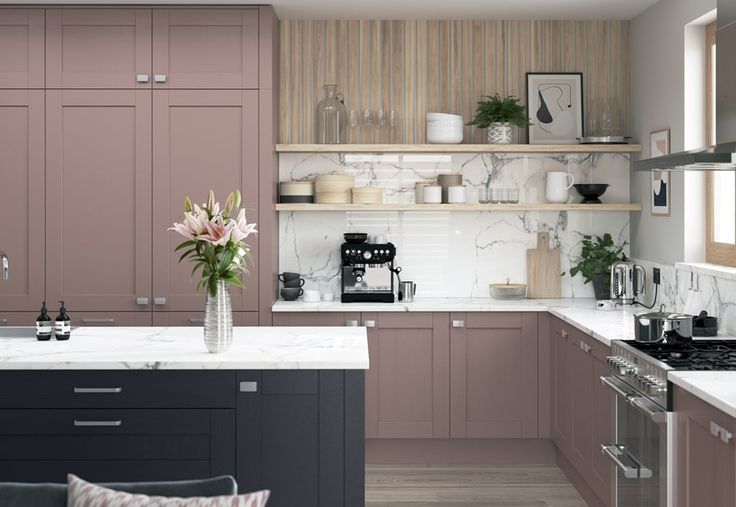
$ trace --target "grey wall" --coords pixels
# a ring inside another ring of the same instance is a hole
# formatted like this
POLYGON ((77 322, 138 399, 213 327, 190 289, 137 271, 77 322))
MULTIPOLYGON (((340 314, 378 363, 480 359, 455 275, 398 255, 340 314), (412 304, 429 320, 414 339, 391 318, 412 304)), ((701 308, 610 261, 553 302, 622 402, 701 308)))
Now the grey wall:
MULTIPOLYGON (((631 61, 631 100, 632 136, 643 144, 642 157, 649 157, 649 135, 651 131, 666 128, 671 129, 671 151, 674 152, 704 144, 703 139, 698 139, 698 129, 689 129, 687 136, 685 130, 686 120, 694 121, 692 117, 687 119, 685 89, 685 55, 686 39, 690 44, 698 37, 689 28, 687 38, 685 26, 716 8, 716 0, 660 0, 659 2, 631 21, 630 55, 631 61)), ((691 185, 691 177, 680 173, 672 173, 671 217, 652 216, 650 212, 650 173, 632 173, 631 182, 631 201, 643 203, 642 213, 632 213, 631 231, 632 243, 631 249, 632 257, 667 264, 685 260, 696 261, 701 249, 686 244, 686 238, 698 233, 698 224, 693 225, 685 206, 686 194, 692 207, 694 193, 686 191, 686 186, 691 185)), ((687 89, 692 99, 691 87, 687 89)))

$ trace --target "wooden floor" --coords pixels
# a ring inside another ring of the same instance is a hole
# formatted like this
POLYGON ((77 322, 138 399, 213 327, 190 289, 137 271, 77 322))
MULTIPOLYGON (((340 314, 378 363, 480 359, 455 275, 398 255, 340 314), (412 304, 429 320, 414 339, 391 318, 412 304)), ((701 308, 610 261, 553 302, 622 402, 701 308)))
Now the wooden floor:
POLYGON ((410 466, 384 465, 366 465, 366 507, 499 507, 503 506, 522 507, 586 507, 586 504, 558 467, 538 465, 524 466, 410 466))

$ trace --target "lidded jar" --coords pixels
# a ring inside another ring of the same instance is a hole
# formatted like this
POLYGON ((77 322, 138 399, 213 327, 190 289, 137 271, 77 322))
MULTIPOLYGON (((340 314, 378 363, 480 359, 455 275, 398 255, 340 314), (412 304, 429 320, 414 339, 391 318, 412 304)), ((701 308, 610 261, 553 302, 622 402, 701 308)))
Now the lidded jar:
POLYGON ((348 121, 348 117, 343 96, 337 92, 337 85, 333 84, 323 85, 324 94, 324 98, 318 103, 316 113, 316 142, 320 144, 338 144, 346 142, 346 129, 348 121))

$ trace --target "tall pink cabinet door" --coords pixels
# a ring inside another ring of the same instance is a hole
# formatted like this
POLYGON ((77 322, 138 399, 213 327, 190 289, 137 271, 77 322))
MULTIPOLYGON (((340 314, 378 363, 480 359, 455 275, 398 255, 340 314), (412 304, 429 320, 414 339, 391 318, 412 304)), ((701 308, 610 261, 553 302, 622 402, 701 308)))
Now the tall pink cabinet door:
POLYGON ((151 92, 142 90, 49 90, 47 94, 46 194, 47 198, 46 231, 47 298, 52 301, 64 299, 70 311, 123 311, 150 310, 151 274, 151 92))
MULTIPOLYGON (((243 198, 243 205, 250 208, 246 216, 249 222, 257 222, 258 154, 258 103, 257 91, 230 90, 226 91, 154 90, 153 134, 154 192, 153 250, 154 268, 153 278, 155 311, 202 311, 206 293, 196 291, 197 280, 191 277, 192 266, 190 262, 178 263, 179 254, 173 251, 184 238, 167 230, 173 223, 182 221, 185 196, 190 196, 194 202, 203 203, 210 189, 214 190, 218 200, 223 204, 229 192, 240 188, 243 198)), ((248 275, 243 278, 246 289, 230 286, 233 310, 257 311, 258 293, 257 259, 258 239, 255 235, 248 238, 253 255, 248 275)))
POLYGON ((120 88, 151 88, 151 9, 64 8, 60 9, 47 9, 46 14, 46 56, 47 88, 93 88, 99 89, 120 88))
POLYGON ((0 8, 0 88, 44 88, 44 9, 26 9, 0 8))
POLYGON ((200 89, 258 89, 258 9, 195 9, 154 9, 153 14, 153 68, 155 88, 200 89))
POLYGON ((44 295, 44 122, 44 90, 0 90, 0 249, 8 254, 10 262, 10 280, 0 282, 0 309, 4 311, 23 310, 37 310, 44 295))
POLYGON ((456 438, 536 438, 538 434, 537 359, 537 315, 533 313, 468 313, 451 315, 450 364, 451 437, 456 438))
POLYGON ((447 324, 448 314, 414 313, 381 313, 378 318, 378 328, 372 345, 377 345, 376 362, 370 366, 378 383, 377 420, 377 438, 447 438, 449 434, 449 362, 449 328, 447 324))

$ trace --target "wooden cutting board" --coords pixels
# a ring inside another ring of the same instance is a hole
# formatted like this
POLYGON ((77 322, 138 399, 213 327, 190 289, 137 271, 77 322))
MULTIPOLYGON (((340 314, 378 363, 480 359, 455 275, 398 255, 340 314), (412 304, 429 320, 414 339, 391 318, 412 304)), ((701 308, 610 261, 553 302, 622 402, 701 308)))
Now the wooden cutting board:
POLYGON ((561 298, 561 274, 560 253, 558 249, 554 248, 550 248, 550 237, 548 232, 539 232, 537 236, 537 248, 527 250, 528 298, 561 298))

